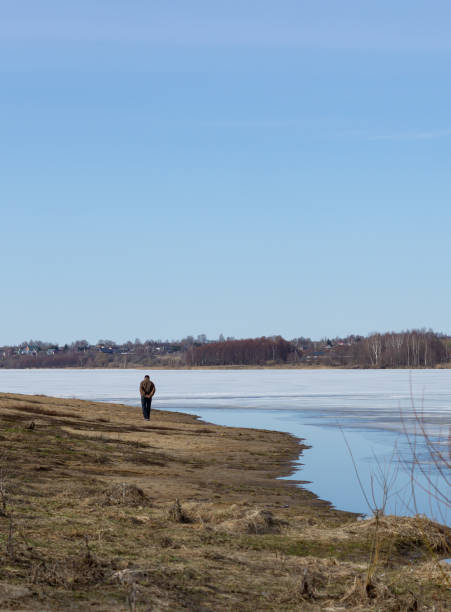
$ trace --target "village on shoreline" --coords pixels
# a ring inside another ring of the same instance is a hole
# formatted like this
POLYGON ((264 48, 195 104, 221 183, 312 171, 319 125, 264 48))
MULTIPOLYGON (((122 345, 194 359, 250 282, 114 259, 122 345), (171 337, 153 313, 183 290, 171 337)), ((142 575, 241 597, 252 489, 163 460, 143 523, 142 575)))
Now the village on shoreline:
POLYGON ((177 368, 246 367, 333 368, 451 368, 451 336, 424 329, 401 332, 374 333, 367 336, 351 335, 344 338, 326 338, 316 341, 303 337, 287 340, 279 336, 239 339, 220 336, 218 340, 209 340, 205 334, 190 336, 178 341, 139 340, 117 343, 111 340, 100 340, 94 345, 83 339, 62 345, 49 342, 32 340, 15 345, 0 346, 0 368, 177 368))

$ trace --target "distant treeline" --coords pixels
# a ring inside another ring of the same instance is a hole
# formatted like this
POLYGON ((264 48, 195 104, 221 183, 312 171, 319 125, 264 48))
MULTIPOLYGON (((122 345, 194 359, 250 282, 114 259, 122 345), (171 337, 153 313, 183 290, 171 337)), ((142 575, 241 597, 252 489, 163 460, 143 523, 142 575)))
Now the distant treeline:
POLYGON ((186 352, 186 364, 190 366, 206 366, 243 365, 263 365, 269 363, 286 363, 289 359, 294 350, 293 345, 279 336, 271 338, 264 337, 253 339, 233 340, 227 341, 208 343, 198 346, 193 346, 186 352))
POLYGON ((431 367, 448 362, 450 358, 451 346, 450 338, 441 336, 429 331, 414 330, 409 332, 397 333, 373 334, 351 345, 350 357, 343 356, 345 364, 346 359, 350 359, 352 364, 366 367, 387 368, 410 367, 431 367))
POLYGON ((277 337, 215 342, 192 347, 186 352, 186 365, 197 366, 242 365, 299 364, 323 365, 331 367, 358 367, 367 368, 432 367, 448 362, 451 351, 451 338, 442 335, 438 335, 431 331, 415 330, 401 333, 372 334, 367 337, 353 336, 342 339, 338 338, 333 340, 327 339, 317 342, 302 338, 288 342, 281 337, 277 337))
POLYGON ((94 368, 163 367, 278 366, 301 367, 318 366, 356 368, 411 368, 447 366, 451 358, 451 337, 428 330, 411 330, 403 332, 374 333, 365 337, 353 335, 345 338, 324 339, 317 341, 302 337, 290 340, 277 336, 244 339, 222 338, 217 341, 208 340, 204 334, 195 337, 189 336, 180 341, 138 340, 117 344, 110 340, 101 340, 95 345, 91 345, 85 340, 80 340, 68 345, 61 346, 40 341, 29 341, 16 346, 5 346, 0 348, 0 368, 94 368))

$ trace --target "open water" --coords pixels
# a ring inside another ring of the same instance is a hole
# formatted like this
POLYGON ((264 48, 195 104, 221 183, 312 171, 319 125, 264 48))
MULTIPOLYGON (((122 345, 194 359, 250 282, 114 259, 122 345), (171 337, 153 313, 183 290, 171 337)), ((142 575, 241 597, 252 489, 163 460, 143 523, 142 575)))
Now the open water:
MULTIPOLYGON (((380 508, 385 501, 381 481, 389 484, 386 512, 401 514, 423 513, 441 522, 450 523, 450 469, 451 395, 451 370, 255 370, 227 370, 185 371, 157 370, 149 373, 158 388, 152 407, 196 414, 205 420, 219 424, 285 431, 303 439, 311 448, 303 452, 290 478, 309 482, 305 486, 340 509, 369 514, 374 507, 380 508), (438 458, 432 459, 421 431, 424 426, 431 441, 447 461, 447 465, 438 458)), ((145 372, 137 370, 0 370, 0 391, 69 397, 129 404, 140 419, 138 385, 145 372)))

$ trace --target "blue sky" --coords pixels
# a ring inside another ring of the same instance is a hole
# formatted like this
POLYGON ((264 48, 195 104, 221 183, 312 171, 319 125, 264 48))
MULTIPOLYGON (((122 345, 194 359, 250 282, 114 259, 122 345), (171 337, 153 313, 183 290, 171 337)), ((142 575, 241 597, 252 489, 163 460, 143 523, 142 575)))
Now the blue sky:
POLYGON ((250 336, 275 334, 320 337, 427 326, 451 334, 449 264, 451 157, 451 40, 449 30, 451 7, 448 1, 307 1, 95 0, 0 0, 0 165, 1 345, 33 338, 62 342, 78 339, 178 338, 190 334, 250 336))

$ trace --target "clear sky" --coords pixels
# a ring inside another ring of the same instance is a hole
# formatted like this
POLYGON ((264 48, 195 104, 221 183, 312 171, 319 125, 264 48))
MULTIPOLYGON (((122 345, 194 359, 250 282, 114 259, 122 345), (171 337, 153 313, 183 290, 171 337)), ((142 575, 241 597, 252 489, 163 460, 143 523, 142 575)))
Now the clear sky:
POLYGON ((321 337, 421 327, 451 333, 450 233, 451 223, 451 3, 447 0, 378 0, 76 0, 0 0, 0 345, 32 338, 60 342, 78 339, 178 338, 190 334, 249 336, 272 335, 321 337))

